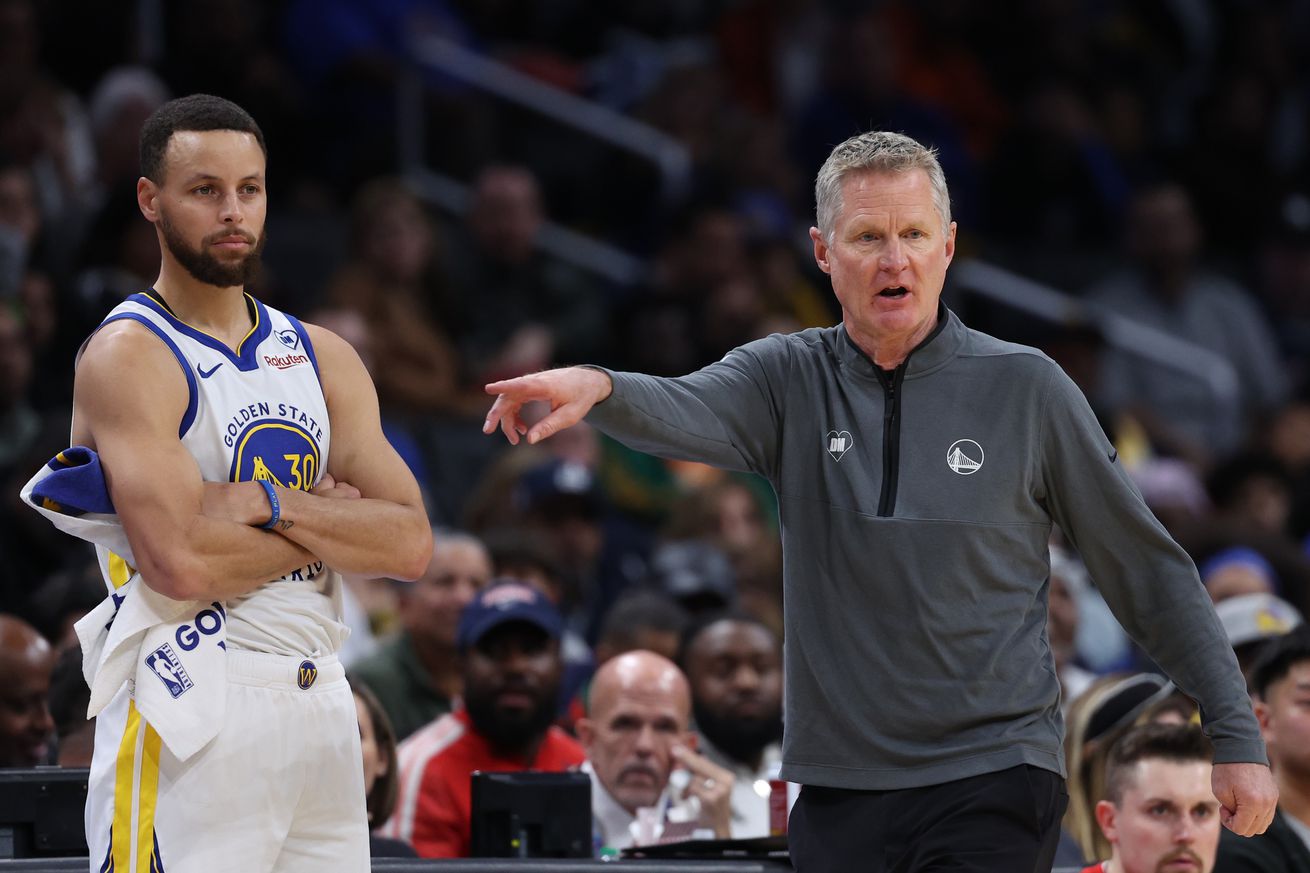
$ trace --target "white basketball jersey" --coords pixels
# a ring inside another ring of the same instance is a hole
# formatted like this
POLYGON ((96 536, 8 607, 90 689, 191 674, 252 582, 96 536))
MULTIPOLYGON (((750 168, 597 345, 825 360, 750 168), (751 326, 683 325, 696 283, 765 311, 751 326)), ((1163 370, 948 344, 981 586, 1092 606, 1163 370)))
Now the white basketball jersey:
MULTIPOLYGON (((328 414, 312 343, 300 322, 245 295, 252 314, 253 327, 234 352, 225 344, 176 318, 153 289, 132 296, 113 309, 102 324, 128 319, 144 325, 171 349, 186 378, 190 400, 179 426, 180 440, 197 462, 205 481, 238 482, 264 479, 285 487, 310 491, 327 467, 330 438, 328 414)), ((348 631, 341 620, 341 577, 318 561, 225 603, 227 645, 233 649, 288 655, 323 655, 337 652, 348 631)), ((101 549, 101 567, 111 591, 123 583, 132 572, 122 559, 101 549)))

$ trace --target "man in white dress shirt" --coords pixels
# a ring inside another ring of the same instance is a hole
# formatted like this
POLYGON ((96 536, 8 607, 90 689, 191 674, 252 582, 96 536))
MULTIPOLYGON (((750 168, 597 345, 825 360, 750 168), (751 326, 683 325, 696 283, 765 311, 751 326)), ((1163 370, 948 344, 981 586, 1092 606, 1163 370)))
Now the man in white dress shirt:
POLYGON ((576 723, 578 737, 588 754, 587 770, 592 774, 596 850, 625 848, 635 843, 634 823, 649 816, 654 830, 642 842, 692 836, 698 830, 710 830, 716 838, 731 836, 731 798, 733 774, 690 749, 696 738, 688 729, 691 704, 688 682, 674 663, 653 652, 638 650, 611 659, 597 672, 591 689, 589 715, 576 723), (682 791, 670 784, 675 769, 685 770, 689 776, 682 791))

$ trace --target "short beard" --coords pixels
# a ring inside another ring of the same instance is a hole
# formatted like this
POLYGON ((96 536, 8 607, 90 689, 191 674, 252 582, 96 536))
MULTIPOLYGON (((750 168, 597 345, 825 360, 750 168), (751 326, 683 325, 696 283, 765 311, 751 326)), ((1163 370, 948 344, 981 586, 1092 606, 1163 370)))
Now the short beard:
POLYGON ((193 249, 161 211, 160 225, 167 248, 177 262, 198 282, 222 288, 239 286, 244 287, 254 282, 260 271, 261 262, 260 258, 266 239, 266 233, 262 233, 249 253, 240 261, 233 263, 223 263, 208 251, 209 244, 215 240, 236 233, 250 238, 249 234, 240 230, 226 230, 205 238, 199 249, 193 249))
POLYGON ((494 748, 503 752, 518 753, 526 752, 531 745, 543 737, 555 720, 557 688, 546 689, 534 708, 524 714, 514 713, 508 716, 496 707, 495 694, 488 694, 466 687, 464 699, 465 708, 475 728, 494 748))
POLYGON ((747 719, 731 716, 720 716, 693 700, 693 713, 697 730, 716 748, 734 762, 754 766, 765 749, 782 738, 783 726, 781 714, 760 719, 747 719))

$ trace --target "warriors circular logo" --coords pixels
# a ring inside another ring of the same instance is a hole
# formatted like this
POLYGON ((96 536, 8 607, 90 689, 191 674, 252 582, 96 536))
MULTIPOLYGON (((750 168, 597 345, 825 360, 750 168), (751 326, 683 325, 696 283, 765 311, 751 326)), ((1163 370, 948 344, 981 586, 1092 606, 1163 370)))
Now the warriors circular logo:
POLYGON ((980 444, 970 439, 961 439, 953 443, 948 450, 947 457, 947 464, 952 471, 961 475, 970 475, 978 471, 983 464, 984 454, 980 444))
POLYGON ((290 422, 261 420, 251 423, 235 440, 230 477, 231 482, 266 480, 275 485, 305 491, 311 490, 317 479, 321 465, 319 445, 304 428, 290 422))
POLYGON ((303 660, 298 667, 297 682, 300 689, 307 690, 313 685, 316 680, 318 674, 318 670, 315 664, 309 660, 303 660))

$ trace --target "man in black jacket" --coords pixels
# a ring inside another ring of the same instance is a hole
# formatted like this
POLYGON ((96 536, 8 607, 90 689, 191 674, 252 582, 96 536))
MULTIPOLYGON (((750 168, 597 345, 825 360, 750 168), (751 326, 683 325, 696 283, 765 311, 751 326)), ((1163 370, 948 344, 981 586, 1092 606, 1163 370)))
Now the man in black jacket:
POLYGON ((1269 644, 1253 670, 1252 691, 1256 699, 1255 708, 1279 791, 1279 803, 1275 817, 1265 834, 1244 838, 1226 832, 1221 842, 1215 873, 1299 873, 1310 870, 1310 628, 1304 625, 1269 644))

